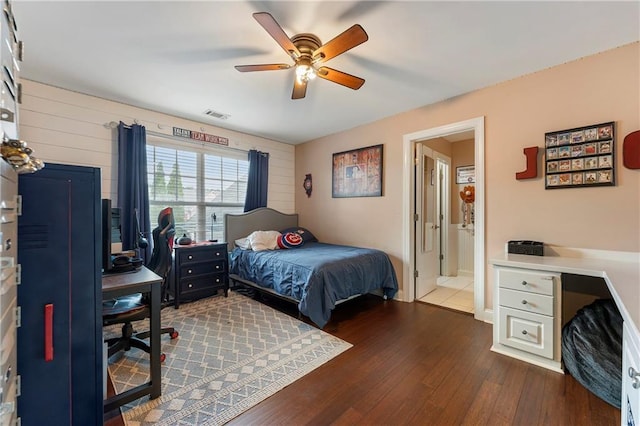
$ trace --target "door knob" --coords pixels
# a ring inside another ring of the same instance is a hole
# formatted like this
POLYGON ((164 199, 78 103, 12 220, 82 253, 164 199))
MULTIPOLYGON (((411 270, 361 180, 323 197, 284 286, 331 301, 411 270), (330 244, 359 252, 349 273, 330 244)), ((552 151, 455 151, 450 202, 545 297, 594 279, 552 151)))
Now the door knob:
POLYGON ((633 367, 629 367, 628 372, 629 377, 632 379, 632 387, 635 389, 640 389, 640 372, 636 371, 633 367))

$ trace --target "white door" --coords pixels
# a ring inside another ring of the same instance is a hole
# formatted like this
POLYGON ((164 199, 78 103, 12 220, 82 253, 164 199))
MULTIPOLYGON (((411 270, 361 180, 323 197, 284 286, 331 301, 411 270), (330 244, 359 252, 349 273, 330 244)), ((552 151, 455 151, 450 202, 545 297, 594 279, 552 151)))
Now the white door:
POLYGON ((416 147, 416 179, 415 186, 416 190, 415 205, 416 214, 415 221, 415 264, 416 268, 415 275, 415 291, 416 299, 420 299, 430 292, 436 289, 437 279, 440 274, 440 223, 439 204, 437 197, 439 193, 438 188, 439 181, 438 172, 432 150, 417 142, 416 147))
POLYGON ((434 151, 433 155, 436 162, 436 176, 437 180, 436 187, 436 208, 439 225, 438 231, 439 235, 440 271, 440 276, 447 276, 452 275, 451 270, 452 265, 450 253, 451 247, 449 240, 450 237, 448 224, 451 222, 451 214, 450 209, 451 205, 450 172, 450 163, 451 159, 439 153, 434 151))

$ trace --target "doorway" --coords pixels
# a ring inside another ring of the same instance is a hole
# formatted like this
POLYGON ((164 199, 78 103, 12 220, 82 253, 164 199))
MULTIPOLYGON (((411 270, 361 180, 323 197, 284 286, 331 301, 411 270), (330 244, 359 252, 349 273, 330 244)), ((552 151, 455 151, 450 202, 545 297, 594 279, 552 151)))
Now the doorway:
POLYGON ((416 142, 417 159, 424 156, 424 165, 416 164, 416 245, 415 249, 417 277, 416 282, 416 300, 467 313, 474 313, 473 245, 474 241, 472 203, 464 203, 460 194, 473 189, 476 184, 473 177, 474 163, 474 131, 466 131, 450 135, 416 142), (428 244, 425 250, 424 238, 429 241, 430 233, 436 234, 432 245, 436 255, 430 255, 428 244), (424 275, 435 285, 429 287, 427 293, 420 284, 424 275), (428 262, 430 258, 434 258, 432 262, 428 262), (431 224, 434 217, 435 225, 431 224))
MULTIPOLYGON (((475 193, 473 235, 473 312, 476 320, 491 321, 490 315, 485 312, 484 295, 485 291, 484 210, 484 116, 472 119, 404 135, 403 142, 404 163, 403 184, 403 231, 404 239, 403 258, 405 266, 403 284, 403 300, 411 302, 418 298, 416 283, 420 275, 417 268, 422 260, 417 260, 416 254, 421 243, 430 248, 428 222, 419 228, 415 226, 424 205, 417 205, 416 192, 424 182, 420 183, 417 178, 416 167, 421 157, 416 157, 416 153, 429 139, 442 138, 464 132, 473 132, 475 177, 474 185, 475 193)), ((441 226, 439 239, 444 251, 444 258, 438 268, 444 268, 445 273, 450 273, 446 269, 452 265, 452 251, 446 249, 450 244, 452 232, 445 240, 441 226)), ((438 233, 433 233, 434 243, 438 233)), ((434 274, 429 273, 431 281, 434 274)))

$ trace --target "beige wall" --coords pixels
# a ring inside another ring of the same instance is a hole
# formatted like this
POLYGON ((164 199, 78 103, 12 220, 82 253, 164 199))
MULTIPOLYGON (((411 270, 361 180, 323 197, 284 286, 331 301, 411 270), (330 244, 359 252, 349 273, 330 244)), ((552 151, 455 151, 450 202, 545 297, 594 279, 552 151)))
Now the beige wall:
POLYGON ((464 188, 465 184, 456 184, 456 167, 474 165, 474 139, 452 142, 440 137, 429 139, 421 143, 425 146, 446 156, 451 159, 450 177, 451 187, 451 224, 461 223, 462 219, 462 213, 461 211, 462 201, 458 193, 464 188))
MULTIPOLYGON (((485 116, 486 228, 486 258, 504 250, 504 243, 511 239, 533 239, 560 246, 640 252, 640 170, 629 170, 622 166, 622 141, 625 135, 640 128, 640 42, 628 45, 438 103, 410 111, 366 125, 296 146, 295 195, 301 224, 313 230, 320 240, 379 248, 389 253, 402 284, 403 222, 403 135, 481 116, 485 116), (538 178, 517 181, 514 174, 525 169, 524 147, 543 146, 545 132, 605 122, 616 121, 616 186, 550 190, 544 190, 542 162, 538 165, 538 178), (376 144, 384 144, 383 196, 368 198, 331 198, 331 153, 376 144), (314 188, 312 198, 307 198, 301 185, 306 173, 313 174, 314 188)), ((486 268, 486 307, 492 304, 492 272, 486 268)))
MULTIPOLYGON (((136 120, 150 132, 171 135, 173 126, 198 131, 228 138, 230 147, 245 151, 256 149, 270 153, 269 191, 268 206, 292 214, 295 206, 293 185, 294 175, 291 166, 295 159, 294 146, 180 118, 58 88, 23 79, 23 102, 19 109, 20 138, 26 141, 37 157, 47 162, 97 167, 101 168, 103 197, 115 200, 117 191, 117 131, 104 125, 113 121, 131 124, 136 120)), ((178 144, 190 144, 191 142, 179 141, 178 144)))

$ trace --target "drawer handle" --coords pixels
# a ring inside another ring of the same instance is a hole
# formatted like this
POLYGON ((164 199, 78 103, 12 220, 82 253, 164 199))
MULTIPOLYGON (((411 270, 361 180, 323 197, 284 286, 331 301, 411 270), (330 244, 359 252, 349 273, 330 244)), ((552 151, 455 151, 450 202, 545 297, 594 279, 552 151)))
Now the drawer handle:
POLYGON ((191 288, 194 286, 192 284, 188 284, 188 287, 191 288))
POLYGON ((632 387, 635 389, 640 389, 640 372, 636 371, 633 367, 629 367, 628 372, 629 377, 632 379, 632 387))
POLYGON ((188 274, 192 274, 192 270, 190 268, 188 271, 188 274))
POLYGON ((0 203, 0 209, 7 210, 15 210, 17 205, 15 201, 2 200, 0 203))
POLYGON ((216 256, 220 256, 220 253, 218 252, 217 251, 216 256))
POLYGON ((15 114, 10 110, 5 108, 0 108, 0 120, 9 122, 13 122, 15 114))
POLYGON ((216 269, 220 269, 220 266, 218 265, 216 265, 216 269))
POLYGON ((524 305, 526 305, 528 303, 527 300, 522 300, 521 304, 522 303, 524 305))
POLYGON ((188 255, 188 259, 191 260, 193 259, 193 256, 192 255, 188 255))
POLYGON ((527 335, 528 334, 526 330, 523 330, 522 333, 523 335, 527 335))
POLYGON ((219 283, 220 281, 220 280, 218 277, 216 280, 216 283, 219 283))

